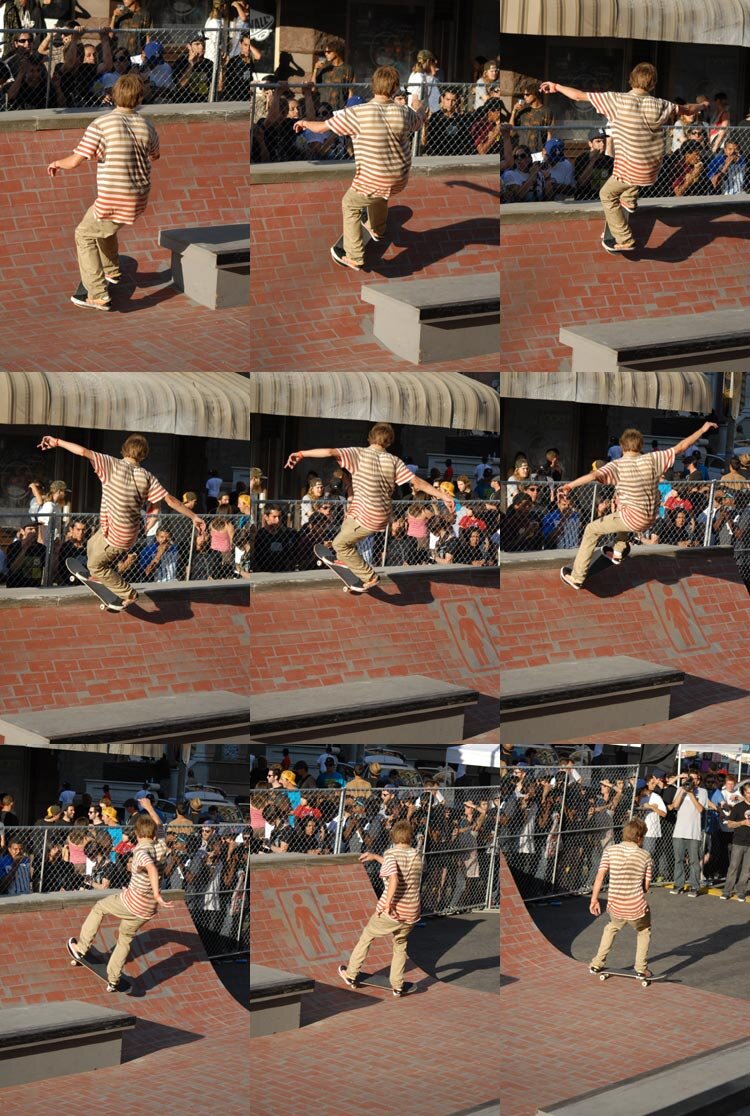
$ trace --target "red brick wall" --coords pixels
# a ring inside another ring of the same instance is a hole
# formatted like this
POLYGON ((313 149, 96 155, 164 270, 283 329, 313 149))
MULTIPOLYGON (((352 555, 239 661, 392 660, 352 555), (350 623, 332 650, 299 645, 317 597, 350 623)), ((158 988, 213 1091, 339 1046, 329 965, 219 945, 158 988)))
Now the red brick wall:
POLYGON ((599 247, 603 221, 598 214, 552 214, 538 218, 514 216, 510 205, 502 214, 501 292, 503 303, 502 350, 506 366, 540 372, 555 371, 572 352, 557 339, 562 326, 744 307, 750 302, 750 217, 745 209, 733 212, 731 207, 660 210, 642 209, 632 222, 637 241, 647 247, 632 256, 610 256, 599 247))
POLYGON ((385 578, 376 594, 355 597, 343 594, 337 582, 278 587, 254 593, 252 612, 252 659, 249 665, 251 690, 273 691, 301 687, 311 679, 341 681, 420 674, 475 688, 488 699, 467 713, 467 736, 490 729, 498 724, 491 704, 499 692, 498 648, 502 633, 498 571, 488 570, 478 574, 455 573, 437 577, 426 574, 385 578), (475 658, 457 633, 456 624, 463 608, 480 631, 482 659, 475 658))
POLYGON ((220 688, 244 691, 250 643, 248 594, 219 590, 156 596, 153 603, 144 601, 142 610, 113 614, 100 612, 95 599, 60 600, 38 605, 6 602, 0 613, 3 634, 4 668, 0 686, 0 705, 6 713, 49 707, 54 702, 60 705, 90 704, 154 696, 168 691, 177 693, 220 688))
MULTIPOLYGON (((251 318, 254 352, 260 367, 269 370, 298 367, 310 370, 414 367, 393 356, 371 339, 372 306, 361 301, 360 292, 363 283, 487 273, 497 270, 498 210, 497 180, 492 175, 465 177, 460 170, 429 176, 413 174, 407 189, 390 200, 390 229, 397 230, 393 242, 380 253, 370 246, 365 262, 373 268, 359 273, 335 266, 328 251, 341 234, 341 198, 350 183, 349 177, 269 184, 254 183, 251 192, 252 273, 251 318)), ((477 370, 477 359, 444 365, 453 369, 477 370)), ((491 368, 497 363, 490 355, 482 365, 491 368)))

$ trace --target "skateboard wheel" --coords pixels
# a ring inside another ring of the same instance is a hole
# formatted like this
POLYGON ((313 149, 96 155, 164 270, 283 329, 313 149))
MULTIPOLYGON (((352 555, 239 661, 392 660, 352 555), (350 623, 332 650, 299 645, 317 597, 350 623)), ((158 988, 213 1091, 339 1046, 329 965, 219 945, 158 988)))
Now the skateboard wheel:
POLYGON ((607 980, 607 975, 605 974, 601 974, 599 978, 601 982, 602 981, 603 982, 607 980))
POLYGON ((100 606, 99 606, 101 611, 105 611, 107 606, 104 604, 100 604, 100 606))
POLYGON ((81 963, 75 960, 76 959, 71 959, 70 963, 72 967, 79 967, 81 963))

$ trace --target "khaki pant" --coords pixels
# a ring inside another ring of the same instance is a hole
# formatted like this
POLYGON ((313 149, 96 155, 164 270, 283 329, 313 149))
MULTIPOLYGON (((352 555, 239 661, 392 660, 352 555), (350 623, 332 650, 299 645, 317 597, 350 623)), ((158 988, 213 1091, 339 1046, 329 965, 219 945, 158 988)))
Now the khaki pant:
POLYGON ((572 570, 572 579, 580 585, 584 582, 588 572, 598 540, 602 537, 611 534, 616 534, 614 550, 621 553, 626 549, 630 530, 619 514, 615 512, 603 517, 588 524, 583 534, 572 570))
POLYGON ((361 224, 361 209, 367 208, 370 226, 377 236, 385 235, 388 207, 387 198, 363 195, 349 187, 342 199, 344 250, 346 256, 360 267, 364 261, 364 248, 361 224))
POLYGON ((100 529, 88 540, 87 551, 87 564, 90 575, 124 600, 131 593, 131 587, 120 575, 114 567, 119 560, 127 554, 127 550, 111 546, 100 529))
POLYGON ((79 951, 85 954, 91 946, 105 915, 111 915, 120 919, 118 938, 107 967, 107 978, 112 983, 117 983, 129 953, 132 939, 146 920, 135 916, 126 908, 119 894, 104 898, 94 905, 82 927, 78 941, 79 951))
POLYGON ((625 184, 613 175, 604 184, 601 189, 599 195, 605 214, 605 218, 611 232, 617 243, 629 246, 635 246, 635 240, 629 225, 623 214, 620 199, 622 198, 630 208, 635 208, 641 187, 625 184))
POLYGON ((640 919, 634 920, 617 919, 610 914, 610 922, 605 926, 597 953, 590 964, 594 967, 599 968, 605 967, 607 957, 612 947, 615 938, 621 929, 628 925, 632 926, 636 933, 636 949, 635 968, 638 973, 646 970, 648 966, 648 953, 651 935, 651 911, 647 909, 645 914, 640 919))
POLYGON ((121 274, 120 270, 117 234, 122 225, 112 221, 97 219, 92 206, 85 214, 75 231, 75 239, 81 280, 88 293, 90 299, 108 301, 109 296, 105 279, 105 273, 113 278, 119 278, 121 274))
POLYGON ((360 525, 357 520, 352 517, 346 517, 341 528, 332 545, 338 559, 352 571, 363 583, 369 581, 374 575, 373 569, 364 561, 356 547, 357 542, 367 538, 374 533, 371 530, 360 525))
POLYGON ((345 975, 351 980, 355 980, 364 964, 370 947, 376 938, 393 935, 393 953, 390 971, 390 983, 392 988, 400 990, 404 982, 404 972, 407 958, 406 947, 408 938, 413 925, 400 922, 385 914, 374 914, 363 930, 359 940, 351 955, 345 975))

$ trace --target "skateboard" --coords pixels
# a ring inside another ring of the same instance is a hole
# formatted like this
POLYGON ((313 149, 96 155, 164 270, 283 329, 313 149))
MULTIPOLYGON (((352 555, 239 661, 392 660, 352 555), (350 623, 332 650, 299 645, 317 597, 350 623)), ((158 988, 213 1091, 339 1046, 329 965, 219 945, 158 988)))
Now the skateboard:
POLYGON ((120 611, 119 607, 115 609, 111 606, 120 605, 121 600, 118 596, 103 585, 90 577, 89 572, 83 560, 76 558, 68 558, 65 563, 70 575, 70 582, 79 581, 100 600, 100 609, 110 611, 120 611))
POLYGON ((318 566, 326 565, 343 583, 344 592, 360 593, 365 591, 362 586, 362 582, 342 563, 337 559, 334 551, 323 544, 315 544, 314 551, 318 566))
MULTIPOLYGON (((107 968, 110 954, 102 954, 94 948, 90 948, 85 958, 79 958, 75 956, 67 941, 66 948, 71 958, 71 965, 85 967, 105 983, 108 983, 107 968)), ((130 981, 122 975, 118 983, 117 992, 128 994, 132 986, 130 981)), ((72 939, 75 943, 77 939, 72 939)))
MULTIPOLYGON (((357 979, 358 986, 368 986, 381 988, 391 990, 390 979, 386 973, 378 973, 374 974, 359 972, 357 979)), ((404 980, 403 987, 404 994, 414 993, 418 987, 417 983, 404 980)))
POLYGON ((623 970, 610 970, 604 969, 592 975, 597 975, 600 981, 605 981, 611 977, 619 977, 636 980, 640 983, 642 987, 646 988, 653 982, 665 979, 665 975, 653 975, 647 978, 637 973, 623 970))
MULTIPOLYGON (((601 238, 602 245, 607 249, 611 249, 616 243, 615 237, 612 233, 606 220, 605 219, 604 229, 601 238)), ((630 226, 631 213, 627 210, 621 207, 622 215, 627 225, 630 226)))

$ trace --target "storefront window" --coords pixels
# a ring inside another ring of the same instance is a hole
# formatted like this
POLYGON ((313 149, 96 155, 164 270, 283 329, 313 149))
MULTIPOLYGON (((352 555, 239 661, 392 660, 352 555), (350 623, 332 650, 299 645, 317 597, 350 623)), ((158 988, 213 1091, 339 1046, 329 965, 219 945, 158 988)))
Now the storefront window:
POLYGON ((426 5, 394 2, 367 3, 351 0, 349 11, 349 22, 347 35, 348 59, 354 68, 356 81, 367 81, 376 67, 387 65, 394 66, 398 71, 403 85, 407 82, 416 52, 424 46, 426 5))

